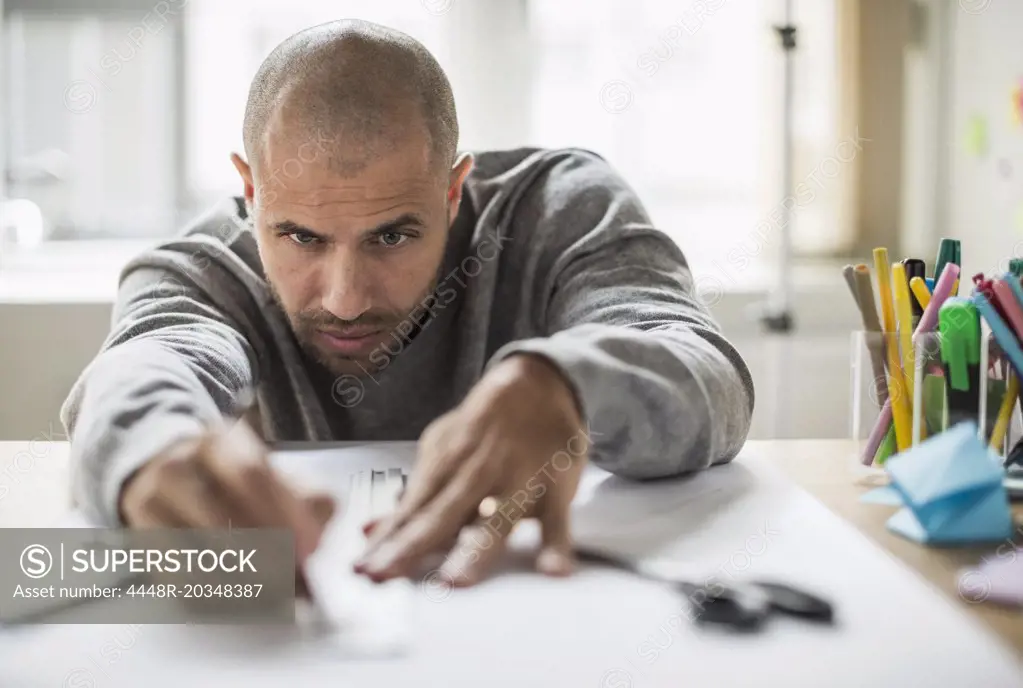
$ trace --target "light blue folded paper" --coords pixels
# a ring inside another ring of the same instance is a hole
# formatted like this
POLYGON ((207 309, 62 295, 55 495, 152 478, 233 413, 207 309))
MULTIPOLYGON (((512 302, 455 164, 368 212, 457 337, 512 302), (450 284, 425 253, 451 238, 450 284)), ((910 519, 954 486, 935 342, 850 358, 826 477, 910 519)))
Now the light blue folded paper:
POLYGON ((888 529, 910 539, 929 544, 961 544, 1001 540, 1012 536, 1013 528, 1012 516, 1003 482, 1004 473, 999 457, 978 439, 976 422, 963 422, 944 432, 929 438, 915 447, 890 459, 884 466, 891 479, 891 488, 898 493, 904 507, 887 522, 888 529))
POLYGON ((903 502, 899 493, 890 486, 882 486, 869 491, 861 495, 859 499, 860 503, 877 504, 888 506, 902 506, 903 502))

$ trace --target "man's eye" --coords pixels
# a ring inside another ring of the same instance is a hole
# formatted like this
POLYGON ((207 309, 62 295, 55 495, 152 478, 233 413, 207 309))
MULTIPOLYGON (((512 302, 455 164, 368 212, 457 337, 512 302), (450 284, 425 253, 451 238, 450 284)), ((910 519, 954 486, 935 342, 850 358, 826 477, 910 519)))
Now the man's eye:
POLYGON ((379 239, 382 244, 388 247, 393 247, 401 245, 409 238, 407 235, 399 232, 386 232, 379 235, 379 239))
POLYGON ((286 235, 297 244, 305 246, 306 245, 311 245, 317 241, 318 237, 304 232, 291 232, 286 235))

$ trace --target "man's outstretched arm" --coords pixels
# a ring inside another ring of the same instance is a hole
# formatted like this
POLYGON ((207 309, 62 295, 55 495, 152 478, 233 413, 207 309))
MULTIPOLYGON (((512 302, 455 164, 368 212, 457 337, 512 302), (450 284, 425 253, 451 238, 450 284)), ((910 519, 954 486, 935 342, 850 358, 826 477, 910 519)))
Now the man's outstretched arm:
POLYGON ((239 400, 253 385, 251 350, 238 330, 197 290, 169 272, 153 268, 140 268, 127 274, 121 284, 113 318, 113 328, 98 355, 80 376, 60 412, 71 442, 74 493, 77 503, 92 519, 109 526, 120 524, 119 504, 122 485, 145 463, 178 442, 201 436, 225 416, 236 414, 239 400))
POLYGON ((515 353, 531 353, 550 359, 573 387, 593 442, 591 457, 595 464, 620 475, 639 478, 662 477, 700 469, 732 459, 744 443, 750 424, 754 398, 752 378, 741 356, 723 334, 698 296, 686 260, 675 243, 652 225, 635 194, 605 163, 594 156, 578 155, 560 162, 544 193, 562 199, 556 211, 542 216, 533 237, 544 248, 537 248, 533 302, 539 310, 538 321, 547 336, 510 343, 497 352, 491 365, 515 353))
POLYGON ((457 543, 434 576, 441 582, 466 586, 480 579, 500 556, 517 521, 537 517, 542 533, 535 567, 549 575, 564 575, 574 568, 569 509, 588 459, 614 473, 637 478, 668 476, 731 460, 746 439, 753 405, 752 381, 745 365, 697 298, 686 262, 674 243, 653 228, 631 190, 597 157, 569 153, 524 198, 512 221, 522 223, 510 232, 516 250, 526 250, 504 264, 506 284, 521 291, 522 315, 541 336, 509 343, 494 354, 483 377, 458 406, 432 423, 421 436, 415 471, 396 511, 373 526, 368 548, 354 568, 377 581, 414 573, 430 553, 457 543), (481 523, 480 504, 487 496, 497 499, 493 513, 481 523))

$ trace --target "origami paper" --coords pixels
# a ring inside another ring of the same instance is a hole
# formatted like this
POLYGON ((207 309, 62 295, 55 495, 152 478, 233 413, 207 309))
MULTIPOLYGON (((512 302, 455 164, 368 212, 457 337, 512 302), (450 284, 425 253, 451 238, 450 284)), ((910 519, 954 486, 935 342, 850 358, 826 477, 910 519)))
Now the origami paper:
POLYGON ((1011 537, 1013 526, 1008 498, 1003 483, 1004 472, 1000 457, 978 438, 977 425, 972 422, 963 422, 890 459, 884 466, 891 480, 891 488, 898 492, 904 507, 887 522, 888 529, 909 539, 930 544, 961 544, 999 540, 1011 537))

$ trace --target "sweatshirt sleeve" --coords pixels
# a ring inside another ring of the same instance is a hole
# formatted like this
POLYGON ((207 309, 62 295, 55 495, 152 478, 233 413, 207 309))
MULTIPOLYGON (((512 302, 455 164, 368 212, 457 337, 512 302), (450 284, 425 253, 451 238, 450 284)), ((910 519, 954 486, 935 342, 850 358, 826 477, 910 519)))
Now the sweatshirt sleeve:
POLYGON ((123 482, 145 462, 178 441, 195 436, 227 414, 235 414, 242 394, 253 386, 253 352, 239 331, 198 289, 170 271, 145 266, 124 274, 114 310, 112 330, 100 351, 77 380, 61 410, 61 419, 71 440, 72 486, 75 502, 93 522, 110 527, 121 525, 118 502, 123 482))
POLYGON ((697 294, 685 257, 674 241, 653 226, 632 189, 595 155, 577 153, 555 164, 545 180, 524 195, 521 216, 512 222, 532 222, 530 255, 524 270, 531 279, 530 300, 538 319, 534 326, 543 336, 511 342, 497 351, 488 366, 517 353, 542 355, 560 369, 576 392, 592 442, 591 461, 609 471, 629 478, 654 478, 681 474, 732 460, 748 435, 754 399, 752 378, 744 361, 722 332, 697 294))

